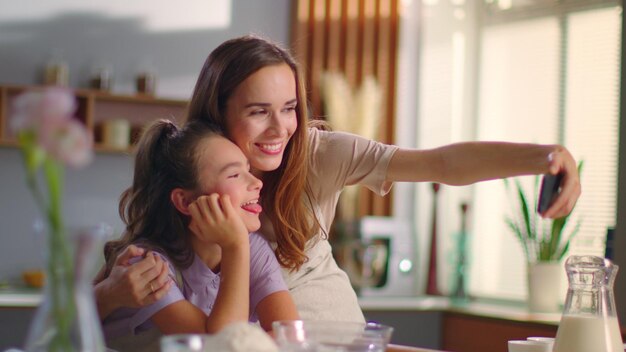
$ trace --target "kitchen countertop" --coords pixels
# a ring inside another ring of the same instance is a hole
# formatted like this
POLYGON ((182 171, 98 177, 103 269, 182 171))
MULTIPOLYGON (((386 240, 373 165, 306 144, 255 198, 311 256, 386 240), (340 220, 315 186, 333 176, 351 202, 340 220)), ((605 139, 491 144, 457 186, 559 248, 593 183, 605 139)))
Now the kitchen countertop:
MULTIPOLYGON (((445 297, 435 296, 417 296, 415 297, 359 297, 359 304, 364 311, 399 312, 437 312, 475 316, 531 323, 547 324, 557 326, 560 320, 561 314, 557 313, 549 314, 529 313, 523 303, 492 301, 473 301, 462 304, 456 304, 451 300, 445 297)), ((0 287, 0 309, 24 308, 33 310, 41 301, 42 295, 41 291, 22 286, 13 287, 9 286, 0 287)), ((387 352, 440 352, 435 350, 399 345, 389 345, 387 352)))
POLYGON ((483 300, 475 301, 459 304, 455 303, 446 297, 436 296, 417 296, 415 297, 359 297, 359 303, 362 309, 366 311, 437 311, 464 314, 492 318, 524 322, 540 323, 558 326, 561 317, 561 313, 530 313, 524 304, 509 302, 483 300))
MULTIPOLYGON (((359 304, 364 311, 437 311, 455 313, 515 321, 541 323, 553 325, 558 325, 561 317, 561 313, 530 313, 523 304, 506 302, 473 301, 462 304, 456 304, 446 297, 434 296, 418 296, 414 297, 359 297, 359 304)), ((0 289, 0 307, 11 307, 34 308, 41 302, 41 291, 25 287, 5 287, 0 289)))
POLYGON ((426 349, 415 347, 400 345, 389 344, 386 349, 386 352, 444 352, 439 350, 426 349))
POLYGON ((12 307, 23 308, 34 308, 38 306, 42 298, 41 290, 19 286, 7 286, 3 287, 0 287, 0 308, 12 307))

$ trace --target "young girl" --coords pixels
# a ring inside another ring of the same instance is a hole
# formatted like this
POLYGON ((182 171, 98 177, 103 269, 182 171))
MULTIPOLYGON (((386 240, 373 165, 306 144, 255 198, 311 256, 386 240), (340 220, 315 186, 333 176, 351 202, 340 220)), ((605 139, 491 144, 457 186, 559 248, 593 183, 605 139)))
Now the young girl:
POLYGON ((108 346, 117 350, 153 350, 157 348, 160 334, 189 333, 215 333, 230 322, 259 320, 263 329, 270 330, 272 321, 280 319, 298 319, 297 311, 281 276, 280 267, 271 248, 263 238, 251 232, 259 229, 261 208, 259 201, 262 182, 250 173, 249 163, 239 148, 217 132, 217 128, 205 122, 192 122, 181 130, 169 121, 161 120, 149 127, 139 143, 136 157, 133 185, 122 194, 119 210, 127 228, 122 238, 105 245, 106 270, 108 274, 117 255, 130 243, 151 251, 150 255, 161 257, 168 268, 169 277, 174 283, 161 299, 143 308, 118 308, 103 321, 108 346))

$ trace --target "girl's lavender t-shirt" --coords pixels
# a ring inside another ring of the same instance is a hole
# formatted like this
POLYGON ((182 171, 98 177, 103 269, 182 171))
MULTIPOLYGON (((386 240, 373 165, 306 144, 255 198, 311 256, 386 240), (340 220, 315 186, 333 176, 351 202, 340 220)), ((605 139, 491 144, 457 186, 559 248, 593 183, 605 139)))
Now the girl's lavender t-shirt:
MULTIPOLYGON (((165 307, 180 300, 186 299, 202 310, 208 315, 211 311, 217 295, 220 282, 220 275, 212 272, 196 255, 192 264, 189 268, 180 271, 183 286, 181 291, 176 276, 176 272, 171 262, 163 256, 169 267, 170 277, 177 284, 172 286, 166 295, 157 302, 142 308, 120 308, 109 315, 103 322, 104 335, 107 340, 113 339, 125 335, 135 335, 147 330, 156 329, 150 320, 151 316, 165 307)), ((287 287, 282 277, 280 266, 273 251, 265 239, 256 233, 251 233, 249 237, 250 247, 250 321, 254 322, 258 320, 255 312, 257 304, 264 298, 273 293, 280 291, 287 291, 287 287)))

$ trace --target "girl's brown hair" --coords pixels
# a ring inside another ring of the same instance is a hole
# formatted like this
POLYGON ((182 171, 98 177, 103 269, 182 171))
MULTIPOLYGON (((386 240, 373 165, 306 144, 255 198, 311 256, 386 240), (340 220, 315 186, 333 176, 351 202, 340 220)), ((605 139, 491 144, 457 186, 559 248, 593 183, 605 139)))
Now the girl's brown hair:
POLYGON ((276 256, 281 265, 293 269, 298 269, 307 259, 304 249, 306 242, 313 234, 318 232, 321 227, 313 212, 312 207, 307 207, 302 200, 307 199, 312 203, 311 194, 307 188, 307 178, 309 163, 308 140, 308 121, 306 95, 302 75, 293 57, 284 49, 278 45, 260 37, 249 35, 226 41, 213 50, 205 62, 195 87, 188 110, 188 121, 199 120, 210 121, 226 129, 226 104, 237 87, 247 78, 260 69, 268 66, 286 64, 292 69, 296 82, 297 114, 298 126, 286 148, 282 162, 276 170, 265 173, 263 177, 262 202, 264 210, 271 221, 275 232, 277 245, 276 256))
POLYGON ((108 275, 118 254, 130 244, 139 244, 143 247, 158 250, 167 256, 178 268, 185 268, 192 264, 194 256, 189 240, 188 226, 190 221, 189 216, 183 215, 175 208, 170 199, 171 190, 179 188, 200 193, 200 187, 198 183, 198 162, 201 142, 208 137, 221 134, 216 126, 212 126, 209 122, 195 121, 180 129, 170 120, 159 120, 147 127, 138 144, 135 159, 133 182, 132 186, 125 190, 120 197, 119 214, 126 227, 125 232, 119 240, 107 242, 104 248, 106 264, 106 275, 108 275))

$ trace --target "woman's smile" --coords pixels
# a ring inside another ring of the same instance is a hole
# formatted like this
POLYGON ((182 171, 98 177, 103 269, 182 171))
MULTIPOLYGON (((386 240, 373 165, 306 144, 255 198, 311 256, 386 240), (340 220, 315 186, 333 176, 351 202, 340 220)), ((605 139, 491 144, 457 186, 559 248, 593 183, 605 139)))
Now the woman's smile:
POLYGON ((265 144, 257 143, 256 145, 258 146, 260 150, 268 154, 274 155, 282 152, 282 147, 283 143, 265 144))
POLYGON ((228 101, 226 112, 229 138, 239 146, 249 161, 253 169, 260 171, 271 171, 277 169, 281 164, 287 144, 296 130, 298 125, 296 109, 297 105, 295 75, 286 63, 264 67, 251 75, 240 84, 235 90, 228 101))

